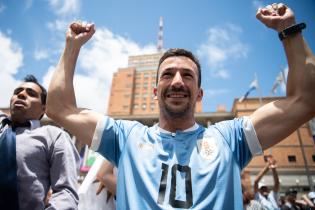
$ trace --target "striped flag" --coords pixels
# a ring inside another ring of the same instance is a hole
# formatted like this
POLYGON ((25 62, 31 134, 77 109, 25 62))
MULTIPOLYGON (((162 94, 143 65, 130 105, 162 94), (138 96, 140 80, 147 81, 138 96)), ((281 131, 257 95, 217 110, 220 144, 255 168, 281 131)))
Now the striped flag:
POLYGON ((310 121, 310 125, 313 138, 313 139, 315 143, 315 117, 310 121))
POLYGON ((277 89, 279 85, 284 85, 284 87, 286 83, 285 78, 285 76, 283 71, 280 71, 278 76, 277 76, 275 81, 271 90, 271 94, 273 95, 276 94, 277 89))
POLYGON ((247 98, 250 93, 254 90, 258 89, 259 88, 258 81, 257 77, 255 77, 255 78, 251 83, 248 90, 247 91, 239 100, 239 102, 241 102, 247 98))

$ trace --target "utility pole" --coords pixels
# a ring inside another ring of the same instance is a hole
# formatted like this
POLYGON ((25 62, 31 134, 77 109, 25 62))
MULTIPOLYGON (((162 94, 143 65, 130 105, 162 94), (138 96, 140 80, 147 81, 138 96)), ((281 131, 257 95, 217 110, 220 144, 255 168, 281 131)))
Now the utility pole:
POLYGON ((159 22, 159 28, 158 37, 157 48, 158 52, 162 52, 163 48, 163 18, 161 15, 159 22))

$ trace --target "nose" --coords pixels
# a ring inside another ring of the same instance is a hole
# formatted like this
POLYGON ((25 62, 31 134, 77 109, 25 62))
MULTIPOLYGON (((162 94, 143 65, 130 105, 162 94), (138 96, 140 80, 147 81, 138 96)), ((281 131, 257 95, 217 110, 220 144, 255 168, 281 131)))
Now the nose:
POLYGON ((180 73, 181 72, 176 72, 176 73, 172 81, 172 84, 171 85, 176 87, 180 87, 184 85, 183 79, 180 73))
POLYGON ((21 91, 17 94, 18 99, 19 98, 25 99, 26 98, 26 94, 27 94, 25 89, 21 91))

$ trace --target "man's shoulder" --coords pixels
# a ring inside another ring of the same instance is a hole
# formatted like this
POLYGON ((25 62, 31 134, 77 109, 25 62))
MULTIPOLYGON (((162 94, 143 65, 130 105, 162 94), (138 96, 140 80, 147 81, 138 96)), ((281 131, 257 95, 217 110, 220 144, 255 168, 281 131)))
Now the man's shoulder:
POLYGON ((37 129, 41 130, 46 133, 50 135, 55 137, 56 136, 61 136, 59 135, 63 134, 67 136, 69 136, 69 134, 64 130, 56 126, 52 125, 43 125, 41 126, 37 129))
POLYGON ((59 127, 55 126, 56 125, 51 125, 47 124, 49 125, 42 125, 39 127, 43 129, 57 131, 64 132, 64 130, 59 127))
POLYGON ((0 121, 3 119, 8 117, 9 116, 0 110, 0 121))

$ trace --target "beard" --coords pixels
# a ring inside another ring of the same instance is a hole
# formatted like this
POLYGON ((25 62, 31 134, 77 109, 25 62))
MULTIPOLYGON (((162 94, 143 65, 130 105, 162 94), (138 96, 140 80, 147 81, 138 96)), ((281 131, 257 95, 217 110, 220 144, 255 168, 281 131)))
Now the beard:
MULTIPOLYGON (((192 113, 193 113, 194 107, 190 100, 188 100, 188 101, 183 104, 172 104, 167 102, 167 95, 174 93, 184 93, 188 99, 190 99, 191 94, 189 90, 185 90, 183 87, 177 88, 173 88, 175 87, 167 89, 163 95, 164 100, 159 100, 159 104, 160 110, 166 117, 171 118, 184 118, 192 113)), ((179 102, 182 103, 184 102, 179 102)))

